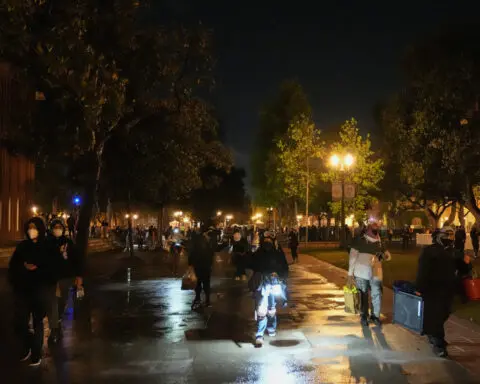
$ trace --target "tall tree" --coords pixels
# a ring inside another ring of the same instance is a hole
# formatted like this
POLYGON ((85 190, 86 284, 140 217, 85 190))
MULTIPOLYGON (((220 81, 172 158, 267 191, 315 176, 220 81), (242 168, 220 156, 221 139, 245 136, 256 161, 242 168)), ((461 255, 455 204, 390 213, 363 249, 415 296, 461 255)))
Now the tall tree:
MULTIPOLYGON (((379 185, 384 176, 383 164, 383 160, 376 156, 371 147, 371 143, 369 135, 363 138, 359 131, 356 120, 353 118, 348 120, 342 125, 338 134, 338 140, 330 145, 329 152, 331 154, 343 155, 350 154, 353 156, 354 162, 350 170, 345 172, 345 182, 354 184, 356 188, 356 193, 355 198, 346 203, 346 211, 353 213, 358 221, 365 220, 366 212, 373 204, 377 200, 374 193, 380 190, 379 185)), ((338 181, 340 171, 329 167, 322 175, 323 181, 332 182, 338 181)), ((331 204, 333 213, 340 212, 340 202, 334 202, 331 204)))
POLYGON ((475 188, 480 182, 480 173, 476 165, 480 160, 480 121, 478 111, 480 60, 480 49, 476 43, 480 35, 477 26, 463 24, 443 31, 409 48, 404 64, 406 83, 405 88, 394 97, 383 111, 383 122, 391 143, 389 152, 393 163, 398 167, 400 175, 399 189, 414 205, 426 210, 433 225, 438 225, 438 220, 445 207, 458 201, 465 204, 476 217, 480 219, 480 212, 475 194, 475 188))
POLYGON ((320 172, 319 171, 318 163, 324 156, 324 144, 321 139, 320 132, 310 118, 306 116, 300 116, 298 119, 293 121, 290 125, 285 136, 277 141, 278 152, 278 166, 277 171, 284 187, 283 194, 288 198, 293 198, 297 200, 303 200, 305 203, 305 212, 308 218, 309 210, 309 205, 311 201, 311 190, 318 184, 320 172))
POLYGON ((263 108, 260 114, 260 120, 258 132, 256 139, 255 148, 252 158, 251 172, 252 176, 252 184, 254 191, 254 199, 256 204, 268 206, 276 206, 285 199, 283 192, 284 188, 277 172, 279 162, 278 157, 278 148, 275 143, 286 134, 291 123, 302 116, 311 118, 312 111, 306 95, 302 87, 298 82, 289 80, 282 83, 275 98, 266 104, 263 108))
POLYGON ((184 141, 171 146, 181 145, 184 149, 189 135, 195 138, 206 125, 198 123, 205 117, 197 112, 203 108, 197 97, 209 83, 210 60, 207 36, 201 29, 193 30, 172 26, 154 26, 142 24, 143 1, 111 0, 103 2, 92 0, 69 0, 58 2, 52 0, 19 2, 14 0, 0 0, 0 47, 2 55, 18 69, 18 76, 33 88, 42 90, 48 100, 55 101, 62 112, 63 121, 51 126, 48 121, 33 125, 36 110, 32 110, 30 118, 22 117, 21 129, 11 132, 7 140, 14 143, 26 142, 19 137, 31 137, 30 146, 42 160, 57 156, 58 149, 49 147, 51 137, 58 137, 64 156, 69 162, 83 188, 83 199, 78 226, 79 230, 77 241, 86 253, 88 228, 102 169, 105 144, 118 132, 131 132, 141 125, 161 120, 184 131, 184 141))

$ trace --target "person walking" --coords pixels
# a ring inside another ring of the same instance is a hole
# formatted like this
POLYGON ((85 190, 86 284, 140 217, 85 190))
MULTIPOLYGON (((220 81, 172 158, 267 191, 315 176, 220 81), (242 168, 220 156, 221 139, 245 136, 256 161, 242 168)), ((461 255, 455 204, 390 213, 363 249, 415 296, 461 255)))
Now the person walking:
POLYGON ((283 297, 286 305, 286 281, 289 269, 284 252, 280 248, 276 246, 275 236, 272 232, 266 231, 260 247, 252 257, 251 268, 254 272, 252 278, 254 283, 249 283, 249 288, 253 291, 255 302, 256 327, 255 344, 257 348, 263 346, 265 330, 271 338, 276 336, 277 321, 276 310, 278 296, 283 297))
POLYGON ((235 280, 246 280, 246 275, 245 266, 247 255, 250 250, 250 246, 245 238, 243 238, 239 230, 236 230, 233 235, 233 239, 231 247, 232 258, 236 268, 235 280))
POLYGON ((51 256, 56 257, 59 253, 61 256, 59 268, 59 279, 56 291, 52 298, 48 313, 49 324, 51 332, 49 338, 50 343, 56 343, 63 337, 61 324, 68 299, 70 289, 73 285, 77 291, 83 291, 83 279, 85 271, 85 264, 77 251, 75 244, 65 234, 66 229, 61 220, 56 219, 51 222, 50 227, 50 234, 46 240, 50 243, 49 248, 56 252, 51 256))
POLYGON ((15 302, 14 315, 15 333, 21 344, 21 352, 20 361, 26 361, 30 359, 30 366, 37 366, 41 364, 42 350, 44 335, 44 329, 43 320, 46 315, 56 288, 59 273, 58 272, 60 257, 59 252, 50 246, 46 239, 46 225, 40 217, 33 217, 25 225, 26 239, 17 246, 9 262, 8 279, 12 287, 15 302), (33 319, 33 336, 30 332, 29 326, 30 315, 33 319))
POLYGON ((470 236, 473 249, 474 253, 474 258, 476 258, 478 257, 479 245, 479 235, 477 229, 476 224, 472 226, 472 228, 470 232, 470 236))
POLYGON ((382 263, 391 259, 390 253, 384 249, 380 240, 378 224, 372 221, 368 226, 364 234, 356 237, 353 242, 350 250, 348 275, 350 279, 354 279, 357 287, 360 292, 360 321, 363 326, 368 326, 370 321, 379 327, 381 324, 381 311, 383 288, 383 270, 382 263), (369 318, 369 293, 371 296, 372 310, 369 318))
POLYGON ((292 228, 293 229, 289 232, 288 239, 288 245, 291 251, 292 259, 293 259, 293 263, 297 263, 298 261, 298 251, 299 241, 297 232, 292 228))
POLYGON ((437 231, 433 235, 433 244, 422 249, 419 259, 416 283, 416 287, 418 294, 422 296, 424 304, 424 309, 423 330, 429 341, 435 354, 440 357, 448 357, 444 326, 450 315, 454 297, 456 291, 455 287, 457 283, 457 275, 463 264, 469 264, 469 257, 460 252, 456 251, 454 247, 455 236, 453 228, 447 226, 437 231))
POLYGON ((204 291, 205 301, 205 306, 209 307, 211 305, 210 298, 210 283, 215 250, 212 245, 213 239, 212 241, 213 234, 209 232, 208 228, 204 226, 199 233, 193 234, 188 253, 188 264, 194 269, 197 279, 197 285, 195 289, 195 298, 191 308, 195 308, 201 305, 201 292, 204 291))

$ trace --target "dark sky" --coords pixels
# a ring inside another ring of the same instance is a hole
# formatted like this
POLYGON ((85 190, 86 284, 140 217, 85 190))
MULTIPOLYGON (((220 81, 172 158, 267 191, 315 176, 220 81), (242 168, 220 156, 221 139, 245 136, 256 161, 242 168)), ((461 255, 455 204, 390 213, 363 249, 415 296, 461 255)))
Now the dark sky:
POLYGON ((314 112, 314 119, 320 127, 335 124, 353 116, 358 120, 363 132, 374 131, 372 114, 374 106, 398 88, 401 83, 399 61, 406 46, 438 28, 445 22, 465 21, 472 15, 478 15, 478 6, 475 1, 425 0, 348 1, 334 0, 327 1, 279 0, 236 1, 220 0, 170 0, 179 11, 199 18, 214 31, 217 81, 216 96, 228 143, 234 149, 237 165, 249 170, 249 157, 254 143, 260 107, 267 100, 272 97, 281 81, 288 78, 297 78, 304 87, 314 112))

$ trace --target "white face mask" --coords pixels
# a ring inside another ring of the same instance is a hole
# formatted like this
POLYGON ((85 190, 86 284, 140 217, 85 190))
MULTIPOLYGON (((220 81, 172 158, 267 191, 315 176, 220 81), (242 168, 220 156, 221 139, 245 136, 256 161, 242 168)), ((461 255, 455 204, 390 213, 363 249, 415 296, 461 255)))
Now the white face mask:
POLYGON ((38 230, 36 229, 29 229, 28 231, 28 235, 31 240, 37 239, 38 237, 38 230))
POLYGON ((63 230, 61 229, 54 229, 53 231, 53 235, 58 238, 62 236, 63 234, 63 230))

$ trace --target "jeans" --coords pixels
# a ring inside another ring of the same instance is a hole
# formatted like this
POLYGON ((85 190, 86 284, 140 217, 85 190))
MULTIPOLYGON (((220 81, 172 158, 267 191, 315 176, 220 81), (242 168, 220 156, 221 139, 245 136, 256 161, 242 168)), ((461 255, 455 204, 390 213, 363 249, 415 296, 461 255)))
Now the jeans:
POLYGON ((236 268, 236 272, 235 276, 237 277, 241 277, 242 275, 246 275, 244 258, 245 256, 241 254, 233 254, 233 257, 236 268))
POLYGON ((27 353, 31 349, 32 356, 32 360, 36 360, 40 359, 43 345, 44 331, 43 319, 46 315, 52 295, 55 290, 54 288, 48 289, 40 289, 29 293, 15 294, 14 321, 14 328, 16 336, 21 344, 22 352, 27 353), (30 314, 33 319, 33 327, 34 333, 30 334, 29 327, 30 314))
POLYGON ((275 332, 277 327, 276 304, 276 300, 275 296, 266 290, 262 289, 256 293, 256 317, 257 327, 256 338, 263 337, 266 330, 270 333, 275 332))
POLYGON ((359 278, 356 278, 356 285, 360 293, 360 312, 362 316, 368 316, 369 310, 369 292, 371 293, 372 311, 374 316, 378 318, 380 317, 382 300, 383 286, 382 281, 375 279, 368 280, 359 278))
POLYGON ((290 247, 291 251, 292 258, 295 262, 298 258, 297 247, 290 247))
POLYGON ((210 269, 194 268, 197 279, 197 285, 195 289, 196 294, 195 299, 196 301, 200 301, 201 297, 201 292, 203 288, 205 295, 205 302, 208 303, 210 302, 210 289, 211 271, 210 269))

